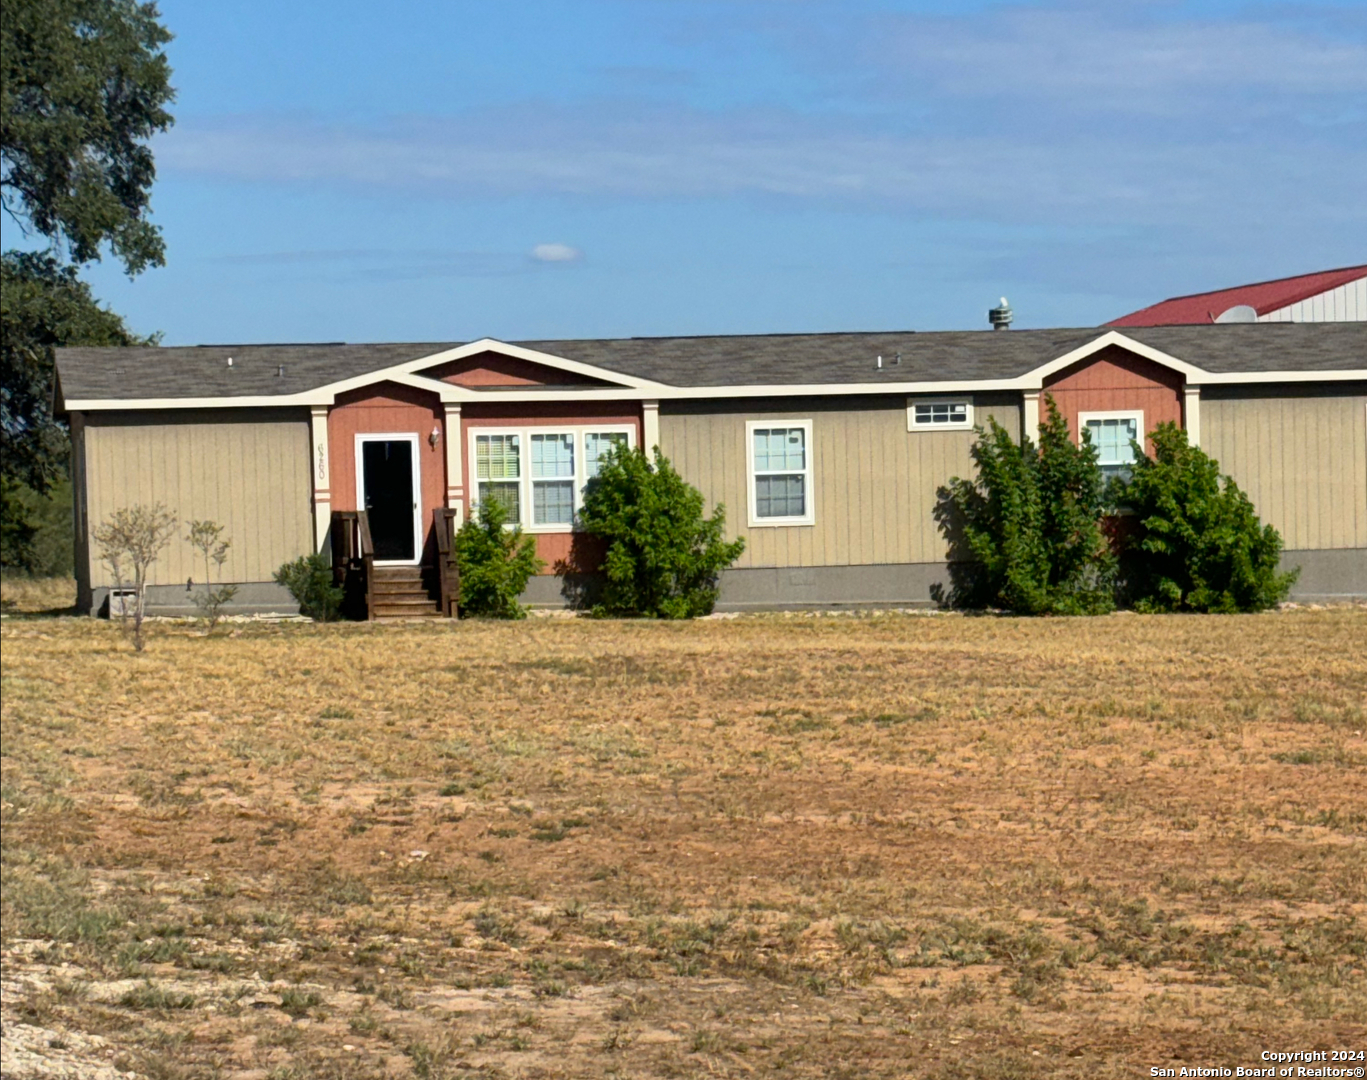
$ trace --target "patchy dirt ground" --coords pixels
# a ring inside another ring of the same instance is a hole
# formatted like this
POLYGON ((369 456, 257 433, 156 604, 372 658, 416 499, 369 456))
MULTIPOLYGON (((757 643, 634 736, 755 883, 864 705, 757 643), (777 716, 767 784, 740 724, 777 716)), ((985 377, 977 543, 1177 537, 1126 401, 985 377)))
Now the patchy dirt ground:
POLYGON ((1256 1066, 1262 1050, 1367 1048, 1367 610, 1341 609, 1245 617, 1022 620, 941 616, 768 616, 672 625, 575 620, 369 626, 154 627, 147 652, 136 656, 115 626, 88 620, 6 614, 3 624, 3 1007, 5 1075, 267 1078, 713 1076, 1135 1077, 1155 1066, 1256 1066))

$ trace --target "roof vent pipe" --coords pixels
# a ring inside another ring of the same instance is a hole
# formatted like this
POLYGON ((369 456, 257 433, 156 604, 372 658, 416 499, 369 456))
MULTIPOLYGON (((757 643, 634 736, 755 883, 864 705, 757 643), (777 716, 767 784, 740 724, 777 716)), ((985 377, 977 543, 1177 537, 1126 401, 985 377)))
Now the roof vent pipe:
POLYGON ((230 369, 233 365, 233 359, 230 355, 227 359, 227 365, 230 369))
POLYGON ((999 306, 990 309, 988 313, 989 320, 994 330, 1008 330, 1013 320, 1013 313, 1005 297, 1001 297, 999 306))
POLYGON ((284 373, 284 369, 283 365, 279 365, 277 372, 277 377, 283 377, 284 373))
POLYGON ((876 369, 881 370, 883 366, 883 358, 881 354, 877 356, 876 363, 876 369))

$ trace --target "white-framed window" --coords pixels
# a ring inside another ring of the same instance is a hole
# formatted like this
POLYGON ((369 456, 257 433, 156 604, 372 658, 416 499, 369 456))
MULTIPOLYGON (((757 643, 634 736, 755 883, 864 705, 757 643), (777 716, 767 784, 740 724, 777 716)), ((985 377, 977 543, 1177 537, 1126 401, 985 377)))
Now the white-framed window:
POLYGON ((477 433, 472 436, 472 459, 475 464, 475 502, 482 502, 487 499, 496 499, 503 503, 508 512, 508 522, 511 526, 522 522, 521 470, 522 435, 518 432, 491 431, 487 433, 477 433))
POLYGON ((1135 460, 1134 442, 1142 440, 1145 434, 1143 410, 1121 410, 1098 412, 1080 412, 1078 418, 1079 431, 1088 431, 1092 446, 1098 450, 1098 463, 1104 475, 1128 477, 1135 460))
POLYGON ((574 432, 533 432, 529 434, 530 450, 530 474, 532 503, 531 524, 535 526, 572 525, 575 511, 576 439, 574 432))
POLYGON ((971 429, 974 422, 972 398, 927 398, 907 400, 908 431, 931 431, 971 429))
POLYGON ((598 475, 602 459, 614 448, 620 446, 632 446, 631 431, 624 430, 584 431, 585 479, 592 479, 598 475))
POLYGON ((748 485, 749 525, 756 526, 812 525, 814 521, 814 503, 812 485, 812 420, 767 420, 746 422, 746 434, 749 480, 748 485))
POLYGON ((635 425, 549 425, 533 427, 472 427, 469 431, 469 452, 473 467, 474 503, 496 497, 509 508, 509 525, 519 524, 528 532, 572 532, 582 504, 584 486, 599 470, 601 460, 613 444, 635 446, 635 425))

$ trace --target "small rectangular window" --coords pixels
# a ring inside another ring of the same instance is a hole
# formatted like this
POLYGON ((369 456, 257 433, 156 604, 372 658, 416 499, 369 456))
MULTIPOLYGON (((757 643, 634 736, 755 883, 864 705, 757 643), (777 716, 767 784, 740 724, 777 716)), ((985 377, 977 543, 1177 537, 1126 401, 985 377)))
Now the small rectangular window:
POLYGON ((908 402, 908 430, 917 431, 967 429, 973 426, 972 403, 967 399, 928 399, 908 402))
POLYGON ((813 524, 814 519, 811 488, 811 421, 789 421, 776 424, 769 422, 752 422, 747 424, 750 464, 750 524, 755 525, 813 524))
POLYGON ((1143 437, 1143 412, 1079 413, 1079 427, 1088 433, 1091 445, 1097 449, 1099 467, 1106 477, 1117 476, 1128 478, 1135 460, 1134 444, 1143 437))

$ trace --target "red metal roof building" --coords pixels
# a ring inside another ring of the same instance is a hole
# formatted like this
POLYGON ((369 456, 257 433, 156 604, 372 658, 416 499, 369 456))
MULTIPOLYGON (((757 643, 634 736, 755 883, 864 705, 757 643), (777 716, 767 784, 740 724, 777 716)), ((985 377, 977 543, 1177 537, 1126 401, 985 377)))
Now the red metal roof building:
POLYGON ((1106 325, 1121 327, 1204 324, 1220 322, 1280 322, 1367 321, 1367 265, 1360 265, 1168 299, 1112 321, 1106 325))

